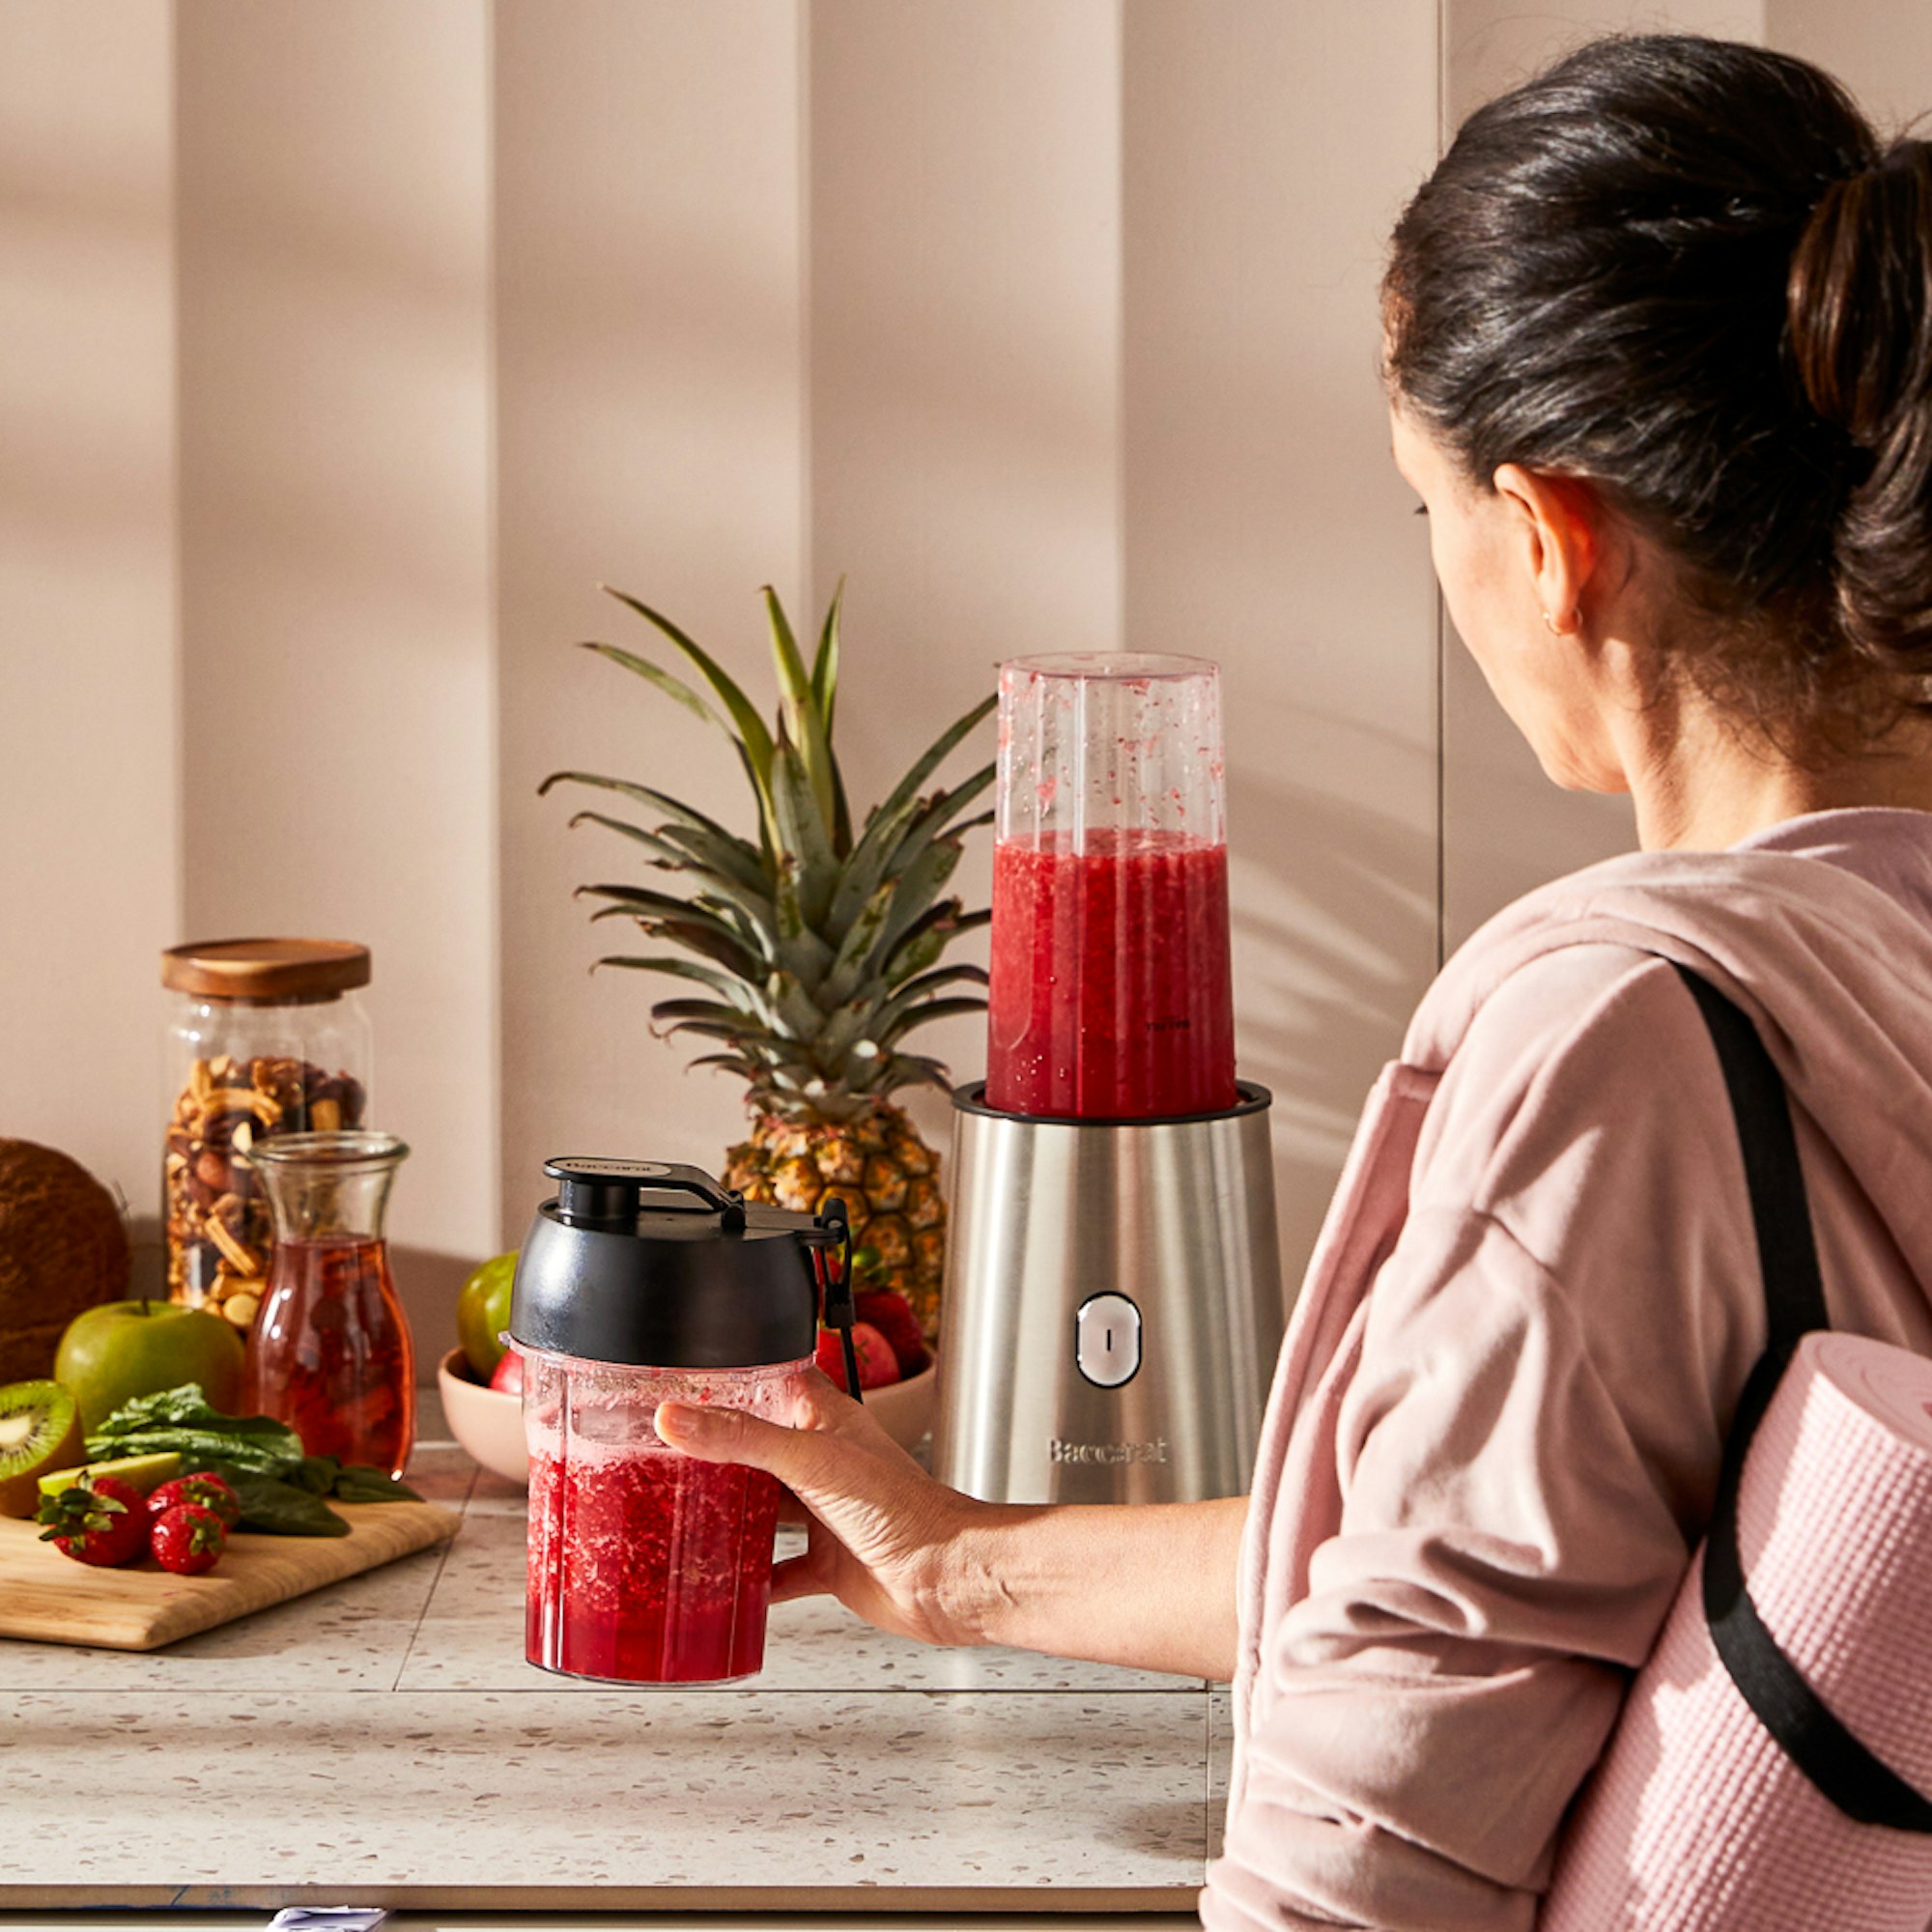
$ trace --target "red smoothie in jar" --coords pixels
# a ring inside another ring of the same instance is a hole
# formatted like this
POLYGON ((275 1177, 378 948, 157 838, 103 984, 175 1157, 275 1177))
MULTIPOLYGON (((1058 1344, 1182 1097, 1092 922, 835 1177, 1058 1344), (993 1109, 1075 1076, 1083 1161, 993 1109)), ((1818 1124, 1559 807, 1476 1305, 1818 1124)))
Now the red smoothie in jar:
POLYGON ((1236 1104, 1226 846, 1161 831, 1091 831, 1078 851, 1062 836, 995 844, 986 1104, 1000 1111, 1035 1117, 1108 1120, 1156 1119, 1222 1111, 1236 1104))
POLYGON ((638 1682, 707 1682, 751 1675, 762 1666, 780 1485, 771 1475, 737 1465, 701 1463, 667 1448, 592 1461, 580 1453, 565 1463, 546 1455, 531 1462, 526 1658, 534 1664, 574 1675, 638 1682))

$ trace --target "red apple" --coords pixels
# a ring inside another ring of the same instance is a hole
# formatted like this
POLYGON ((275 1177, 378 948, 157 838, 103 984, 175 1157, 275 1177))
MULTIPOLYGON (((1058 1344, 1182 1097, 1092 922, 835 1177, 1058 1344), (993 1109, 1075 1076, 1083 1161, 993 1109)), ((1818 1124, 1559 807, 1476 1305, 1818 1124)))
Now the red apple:
POLYGON ((524 1381, 524 1361, 522 1355, 514 1350, 507 1350, 502 1355, 489 1380, 489 1388, 521 1397, 524 1381))

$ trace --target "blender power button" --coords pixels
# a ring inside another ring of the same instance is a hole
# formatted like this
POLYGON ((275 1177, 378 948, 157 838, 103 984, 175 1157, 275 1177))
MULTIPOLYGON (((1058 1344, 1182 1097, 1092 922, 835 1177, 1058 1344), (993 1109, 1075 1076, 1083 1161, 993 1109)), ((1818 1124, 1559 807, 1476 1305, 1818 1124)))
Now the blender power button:
POLYGON ((1107 1388, 1119 1387, 1131 1379, 1141 1365, 1142 1318, 1139 1309, 1128 1297, 1113 1292, 1091 1296, 1077 1309, 1075 1360, 1082 1377, 1094 1385, 1107 1388))

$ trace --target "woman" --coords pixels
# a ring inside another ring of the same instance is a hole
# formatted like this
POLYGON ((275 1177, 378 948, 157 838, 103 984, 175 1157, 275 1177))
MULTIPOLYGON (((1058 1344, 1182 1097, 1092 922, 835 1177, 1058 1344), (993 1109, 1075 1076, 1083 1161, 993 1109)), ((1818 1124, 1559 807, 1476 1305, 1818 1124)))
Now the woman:
POLYGON ((1143 1509, 985 1507, 926 1480, 856 1406, 815 1381, 794 1431, 725 1413, 667 1407, 658 1426, 679 1447, 773 1470, 813 1515, 810 1552, 780 1573, 780 1597, 826 1591, 879 1626, 941 1643, 991 1642, 1236 1680, 1237 1742, 1226 1847, 1202 1901, 1209 1926, 1528 1927, 1566 1807, 1599 1753, 1704 1529, 1732 1407, 1766 1331, 1741 1161, 1714 1052, 1670 959, 1703 972, 1752 1012, 1791 1089, 1833 1322, 1932 1353, 1932 149, 1880 144, 1837 85, 1805 64, 1742 45, 1662 36, 1596 43, 1474 116, 1398 224, 1384 294, 1394 458, 1429 514, 1435 564, 1456 627, 1556 783, 1634 795, 1642 851, 1536 893, 1475 936, 1440 977, 1369 1104, 1279 1366, 1251 1500, 1143 1509))

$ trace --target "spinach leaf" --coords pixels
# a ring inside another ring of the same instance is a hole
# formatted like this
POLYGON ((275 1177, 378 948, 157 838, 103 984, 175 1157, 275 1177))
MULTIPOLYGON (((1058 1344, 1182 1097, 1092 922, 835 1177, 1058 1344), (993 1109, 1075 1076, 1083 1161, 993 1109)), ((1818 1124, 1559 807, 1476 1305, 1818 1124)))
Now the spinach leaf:
POLYGON ((319 1496, 296 1486, 232 1464, 214 1465, 212 1472, 220 1475, 234 1488, 242 1512, 240 1529, 274 1534, 338 1537, 350 1534, 350 1524, 319 1496))
POLYGON ((184 1473, 213 1472, 230 1483, 242 1506, 242 1529, 279 1534, 342 1536, 351 1526, 323 1500, 329 1495, 351 1504, 422 1499, 418 1492, 379 1467, 342 1463, 336 1457, 304 1455, 298 1435, 289 1427, 268 1416, 231 1417, 211 1406, 198 1384, 188 1383, 126 1403, 86 1438, 87 1453, 92 1461, 171 1451, 181 1455, 184 1473))
POLYGON ((246 1438, 220 1432, 163 1427, 153 1430, 111 1435, 96 1434, 85 1438, 89 1461, 102 1461, 148 1454, 175 1452, 181 1455, 185 1471, 207 1467, 210 1460, 221 1460, 262 1475, 282 1476, 294 1465, 286 1454, 246 1438))
POLYGON ((327 1495, 332 1492, 342 1465, 338 1458, 323 1456, 305 1457, 298 1467, 286 1475, 285 1479, 297 1487, 316 1495, 327 1495))
POLYGON ((387 1471, 368 1465, 348 1464, 341 1467, 331 1492, 336 1499, 351 1503, 377 1503, 402 1500, 422 1501, 421 1495, 399 1478, 391 1477, 387 1471))
POLYGON ((286 1477, 303 1463, 302 1445, 297 1432, 269 1416, 233 1417, 210 1406, 199 1384, 189 1383, 125 1403, 86 1437, 90 1461, 172 1451, 182 1454, 185 1467, 192 1459, 219 1458, 261 1474, 286 1477))

